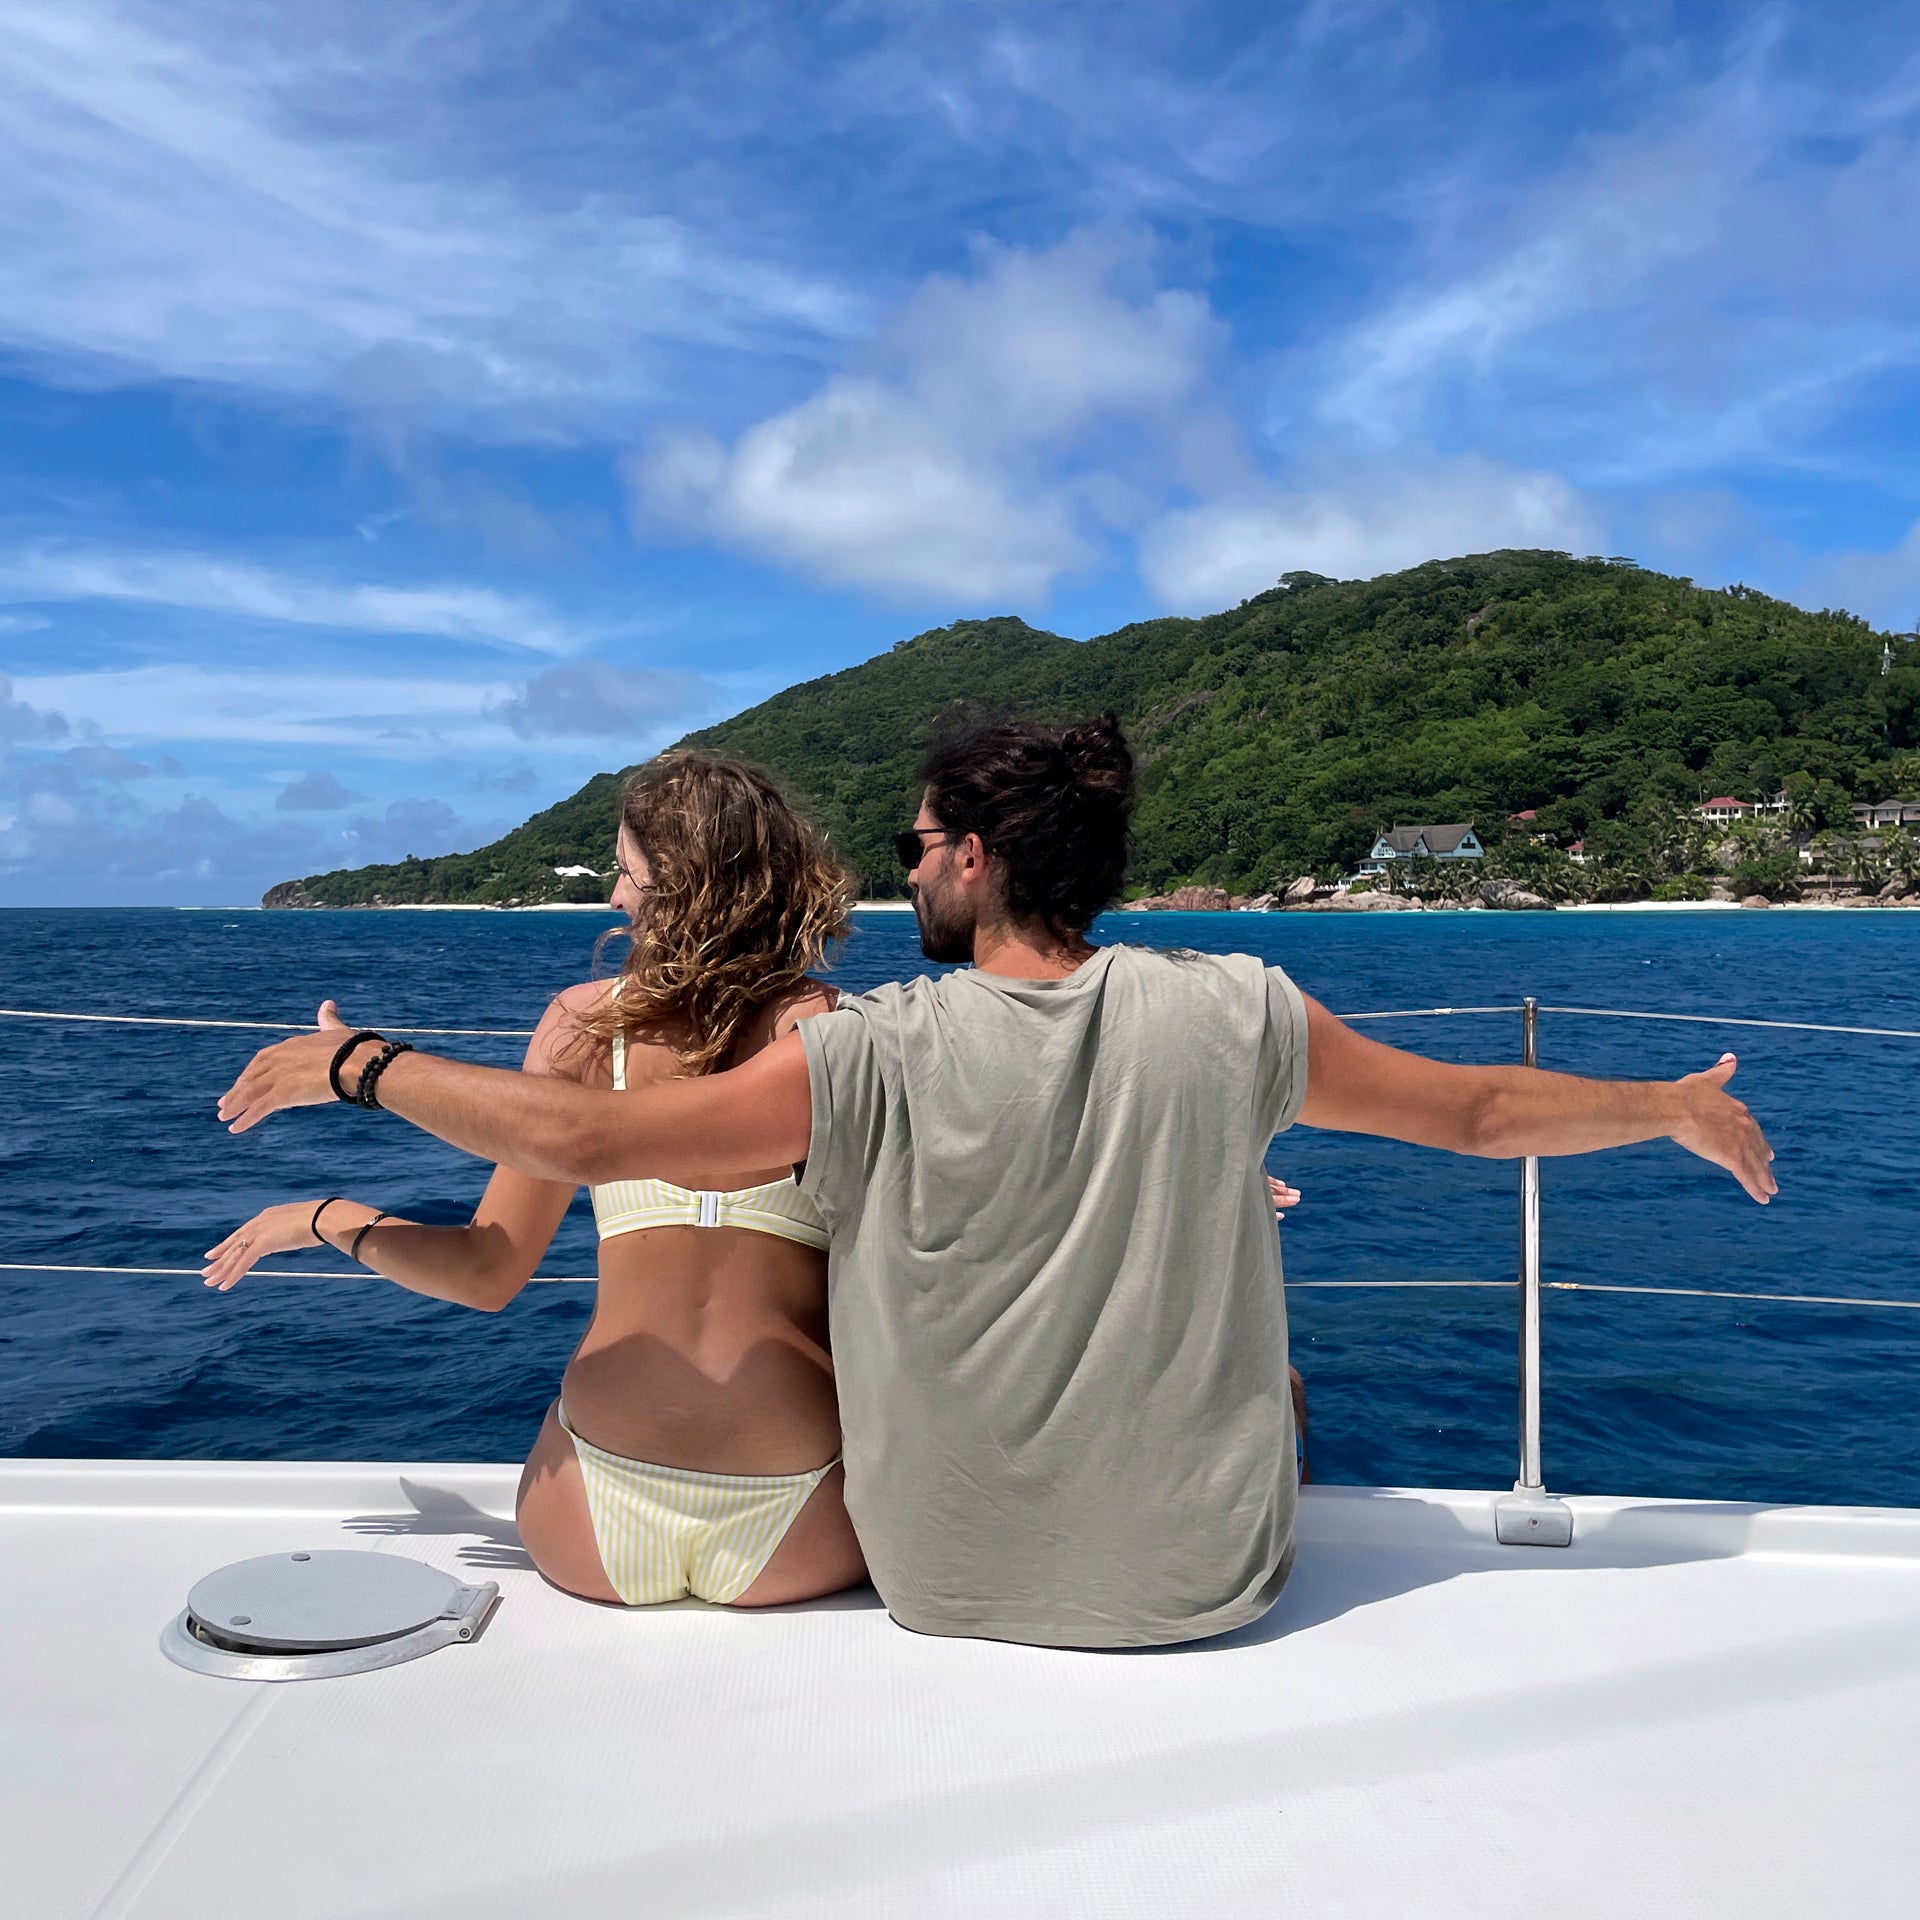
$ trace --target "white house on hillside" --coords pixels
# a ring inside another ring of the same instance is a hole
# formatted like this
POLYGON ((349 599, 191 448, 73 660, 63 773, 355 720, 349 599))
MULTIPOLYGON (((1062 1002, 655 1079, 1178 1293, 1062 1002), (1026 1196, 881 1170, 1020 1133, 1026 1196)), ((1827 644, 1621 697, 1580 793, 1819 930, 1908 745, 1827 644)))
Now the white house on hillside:
POLYGON ((1767 800, 1751 802, 1728 796, 1720 796, 1704 801, 1695 809, 1696 817, 1713 824, 1729 825, 1741 820, 1767 815, 1780 815, 1786 811, 1786 795, 1782 790, 1767 800))
POLYGON ((1367 860, 1359 862, 1358 873, 1376 874, 1384 872, 1389 862, 1418 858, 1449 860, 1483 858, 1485 852, 1470 823, 1417 826, 1395 826, 1379 834, 1367 860))
POLYGON ((1872 829, 1900 826, 1910 831, 1920 830, 1920 803, 1895 799, 1876 803, 1855 803, 1851 810, 1857 827, 1872 829))
POLYGON ((1727 825, 1751 816, 1755 810, 1751 804, 1729 796, 1722 796, 1705 801, 1695 810, 1698 817, 1712 824, 1727 825))

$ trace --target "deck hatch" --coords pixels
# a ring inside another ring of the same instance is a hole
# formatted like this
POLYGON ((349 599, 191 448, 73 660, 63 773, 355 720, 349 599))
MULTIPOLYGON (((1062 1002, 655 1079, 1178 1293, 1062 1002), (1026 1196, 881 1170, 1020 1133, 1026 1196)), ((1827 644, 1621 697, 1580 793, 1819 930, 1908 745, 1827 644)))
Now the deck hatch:
POLYGON ((217 1569, 193 1585, 186 1608, 162 1636, 162 1649, 176 1664, 214 1676, 277 1681, 332 1676, 399 1664, 446 1645, 471 1641, 478 1635, 498 1598, 497 1582, 466 1586, 439 1570, 400 1555, 370 1551, 314 1550, 265 1555, 217 1569))

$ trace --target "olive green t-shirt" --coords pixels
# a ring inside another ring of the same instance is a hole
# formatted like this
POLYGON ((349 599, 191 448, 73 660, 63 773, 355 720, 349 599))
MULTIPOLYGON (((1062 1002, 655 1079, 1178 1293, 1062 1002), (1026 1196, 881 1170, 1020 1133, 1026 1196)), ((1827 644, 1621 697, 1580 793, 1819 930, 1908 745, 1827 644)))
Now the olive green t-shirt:
POLYGON ((1290 1563, 1296 1476, 1278 1236, 1262 1163, 1273 1134, 1293 1122, 1306 1089, 1307 1033, 1303 1000, 1288 978, 1255 958, 1105 947, 1063 981, 1020 981, 969 970, 877 988, 801 1025, 811 1081, 812 1135, 802 1184, 830 1226, 831 1332, 845 1439, 846 1500, 880 1594, 902 1625, 924 1632, 1093 1648, 1168 1643, 1220 1633, 1259 1616, 1277 1595, 1290 1563))

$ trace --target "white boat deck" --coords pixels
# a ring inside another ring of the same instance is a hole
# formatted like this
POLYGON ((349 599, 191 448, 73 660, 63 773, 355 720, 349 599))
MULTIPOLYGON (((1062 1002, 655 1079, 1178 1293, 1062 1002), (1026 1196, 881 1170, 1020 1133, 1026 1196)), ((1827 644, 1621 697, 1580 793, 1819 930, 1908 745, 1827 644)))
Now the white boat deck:
POLYGON ((489 1466, 335 1466, 0 1462, 0 1907, 27 1920, 90 1916, 676 1916, 999 1916, 1458 1915, 1912 1915, 1920 1901, 1920 1513, 1579 1499, 1570 1551, 1495 1546, 1491 1494, 1326 1489, 1305 1495, 1294 1578, 1268 1619, 1220 1642, 1170 1653, 1093 1654, 919 1638, 894 1626, 869 1592, 765 1616, 685 1606, 628 1615, 561 1597, 526 1567, 509 1521, 515 1470, 489 1466), (503 1599, 483 1638, 383 1672, 279 1686, 206 1678, 170 1666, 157 1643, 199 1575, 257 1553, 358 1544, 502 1584, 503 1599))

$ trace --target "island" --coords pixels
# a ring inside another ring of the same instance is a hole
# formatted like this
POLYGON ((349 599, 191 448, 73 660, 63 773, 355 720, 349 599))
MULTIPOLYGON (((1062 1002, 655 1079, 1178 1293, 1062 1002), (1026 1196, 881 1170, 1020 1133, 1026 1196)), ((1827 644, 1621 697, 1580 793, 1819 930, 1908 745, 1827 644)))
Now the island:
MULTIPOLYGON (((1110 708, 1123 718, 1142 767, 1129 896, 1159 903, 1196 888, 1230 906, 1320 907, 1334 899, 1459 908, 1640 900, 1897 900, 1920 895, 1920 661, 1914 635, 1879 632, 1846 611, 1808 611, 1741 586, 1705 587, 1619 559, 1508 550, 1440 561, 1358 582, 1290 571, 1273 588, 1207 618, 1162 617, 1079 642, 1008 617, 963 620, 904 639, 872 660, 792 687, 682 743, 747 759, 772 771, 819 820, 868 899, 901 898, 905 886, 890 841, 915 804, 915 771, 928 740, 976 720, 1016 715, 1058 719, 1110 708), (1361 871, 1384 834, 1466 825, 1479 852, 1471 864, 1426 851, 1371 875, 1361 871)), ((309 876, 272 887, 262 904, 283 908, 451 904, 515 907, 605 899, 623 770, 609 770, 487 847, 309 876)))

